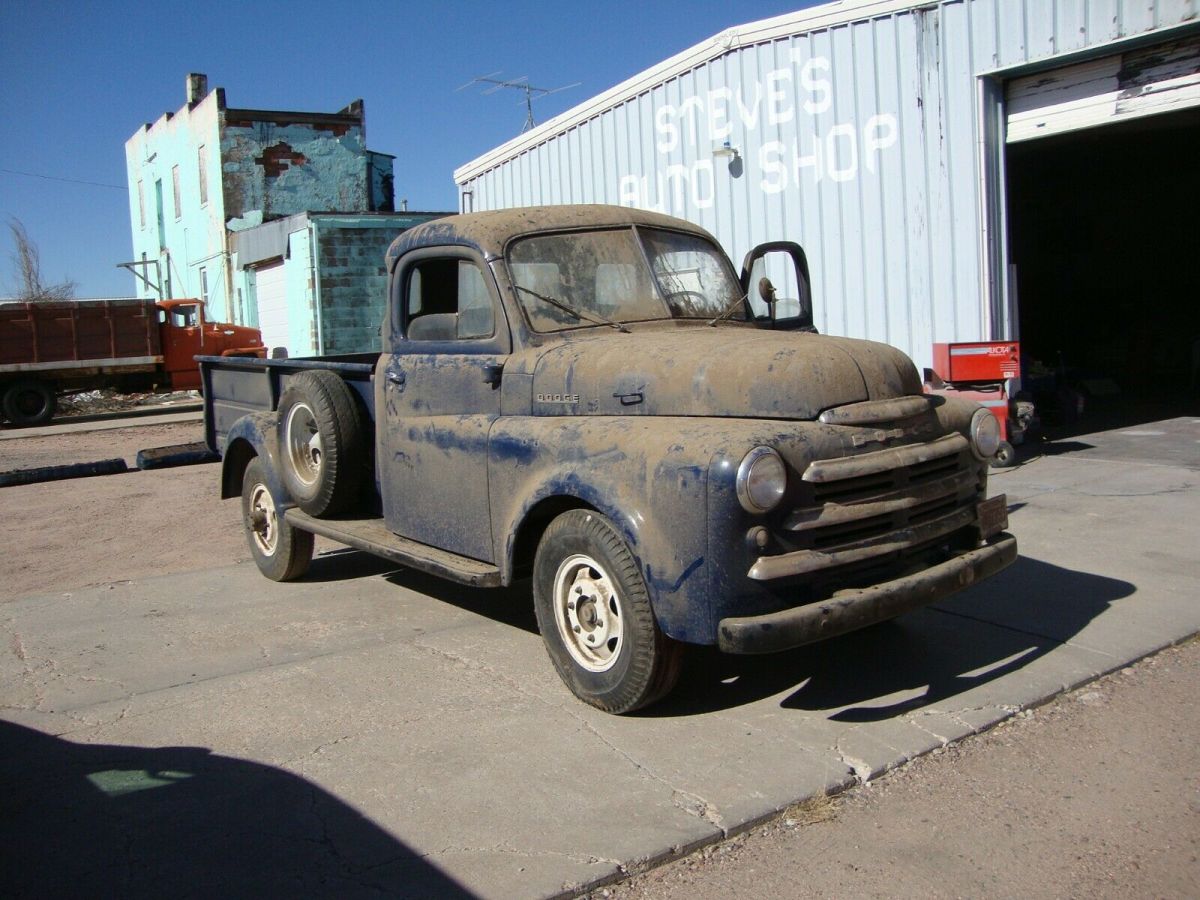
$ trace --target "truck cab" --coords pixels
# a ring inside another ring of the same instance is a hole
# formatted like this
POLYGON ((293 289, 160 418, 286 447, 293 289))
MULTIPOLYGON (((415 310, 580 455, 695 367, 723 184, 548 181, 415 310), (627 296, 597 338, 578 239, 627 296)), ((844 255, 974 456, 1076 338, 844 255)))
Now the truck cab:
POLYGON ((163 370, 168 376, 172 391, 200 389, 200 373, 194 359, 198 355, 238 355, 259 356, 266 355, 260 331, 256 328, 206 321, 204 301, 199 299, 167 299, 157 301, 163 370))
POLYGON ((426 223, 399 236, 387 253, 389 292, 377 359, 260 361, 272 410, 247 417, 244 398, 256 393, 228 371, 251 363, 208 361, 210 442, 226 456, 225 496, 242 494, 251 549, 269 577, 297 577, 314 532, 472 584, 508 584, 528 574, 542 636, 555 669, 578 697, 605 710, 625 713, 661 698, 675 684, 683 644, 713 644, 733 653, 769 653, 839 634, 922 606, 1002 569, 1016 558, 1016 540, 1005 533, 1004 497, 986 498, 987 461, 999 439, 994 418, 974 403, 925 395, 913 362, 891 346, 815 333, 806 261, 798 245, 780 242, 755 249, 738 273, 710 234, 665 215, 617 207, 579 205, 469 214, 426 223), (329 486, 331 469, 345 477, 341 488, 329 486))

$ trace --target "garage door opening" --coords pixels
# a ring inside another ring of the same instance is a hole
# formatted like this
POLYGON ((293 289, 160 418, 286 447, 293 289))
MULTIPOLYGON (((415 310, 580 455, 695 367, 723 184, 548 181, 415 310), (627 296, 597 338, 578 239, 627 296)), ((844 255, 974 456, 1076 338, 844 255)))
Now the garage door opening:
POLYGON ((1033 390, 1048 425, 1101 427, 1200 412, 1196 369, 1200 333, 1200 110, 1190 109, 1008 145, 1006 150, 1010 262, 1015 267, 1020 337, 1027 366, 1026 385, 1033 390))

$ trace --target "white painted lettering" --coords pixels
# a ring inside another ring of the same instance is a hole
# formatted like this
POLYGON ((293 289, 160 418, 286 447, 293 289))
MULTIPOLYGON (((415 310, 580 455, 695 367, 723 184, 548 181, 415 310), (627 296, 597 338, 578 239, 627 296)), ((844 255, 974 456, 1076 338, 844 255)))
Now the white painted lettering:
POLYGON ((760 149, 759 156, 759 166, 763 174, 759 185, 765 194, 776 194, 782 192, 787 186, 787 167, 779 160, 786 148, 781 141, 772 141, 763 144, 760 149))
POLYGON ((644 180, 635 175, 625 175, 620 177, 619 188, 619 204, 625 206, 640 207, 642 195, 641 185, 644 180))
POLYGON ((655 124, 658 135, 657 148, 660 153, 668 153, 674 150, 679 144, 679 130, 672 120, 676 112, 674 106, 668 104, 661 107, 655 112, 655 124))
MULTIPOLYGON (((672 209, 681 210, 686 202, 689 171, 687 167, 679 164, 673 164, 666 167, 665 178, 670 191, 670 203, 672 209)), ((667 192, 660 187, 660 203, 667 192)))
POLYGON ((842 182, 854 179, 858 170, 858 151, 857 132, 854 125, 847 123, 832 127, 826 135, 826 162, 828 174, 835 181, 842 182), (843 140, 839 149, 839 138, 843 140))
POLYGON ((759 113, 762 97, 762 84, 755 82, 754 87, 754 99, 749 107, 745 104, 743 91, 738 91, 735 95, 739 116, 744 127, 748 130, 754 130, 757 126, 759 113))
POLYGON ((868 170, 872 173, 876 173, 877 158, 880 151, 892 146, 897 142, 897 123, 895 117, 889 114, 871 116, 864 127, 863 133, 864 155, 868 170))
POLYGON ((715 181, 714 168, 712 160, 702 160, 693 167, 691 174, 691 196, 693 204, 700 209, 712 208, 715 200, 715 181))
POLYGON ((733 96, 733 92, 727 87, 712 89, 708 94, 708 115, 710 140, 723 141, 732 135, 733 125, 729 118, 729 103, 733 96))
POLYGON ((766 77, 767 122, 771 125, 776 125, 789 122, 793 119, 795 110, 791 101, 792 93, 792 72, 787 69, 777 69, 768 73, 766 77))
POLYGON ((681 121, 686 116, 688 120, 688 134, 691 146, 696 148, 699 138, 698 118, 704 114, 704 102, 698 97, 691 97, 682 103, 679 108, 679 117, 681 121))
POLYGON ((803 169, 808 168, 813 168, 813 183, 820 183, 823 177, 823 171, 821 153, 821 141, 814 137, 811 141, 812 153, 807 155, 802 154, 798 146, 794 155, 794 176, 797 186, 801 183, 803 169))
POLYGON ((803 107, 806 112, 812 115, 816 115, 826 112, 832 105, 833 98, 831 81, 827 78, 819 77, 813 73, 820 71, 827 73, 830 69, 829 59, 822 57, 815 57, 805 62, 800 71, 800 84, 808 93, 812 95, 812 99, 804 101, 803 107))

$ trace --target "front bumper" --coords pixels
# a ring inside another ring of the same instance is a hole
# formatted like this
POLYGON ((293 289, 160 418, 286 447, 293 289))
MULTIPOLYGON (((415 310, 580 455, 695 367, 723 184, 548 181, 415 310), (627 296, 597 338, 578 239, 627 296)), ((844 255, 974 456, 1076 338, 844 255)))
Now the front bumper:
POLYGON ((864 589, 839 591, 826 600, 759 616, 725 618, 719 622, 718 645, 723 652, 742 654, 775 652, 818 641, 871 625, 934 602, 995 574, 1014 562, 1017 557, 1017 541, 1012 535, 1000 533, 983 546, 923 571, 864 589))

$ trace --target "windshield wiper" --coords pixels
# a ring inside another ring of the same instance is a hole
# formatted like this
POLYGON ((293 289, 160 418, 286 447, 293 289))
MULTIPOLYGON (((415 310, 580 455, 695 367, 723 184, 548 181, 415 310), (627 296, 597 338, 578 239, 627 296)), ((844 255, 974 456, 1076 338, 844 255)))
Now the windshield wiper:
POLYGON ((606 325, 614 328, 624 333, 630 333, 628 329, 620 323, 592 313, 577 309, 555 298, 543 294, 521 285, 514 284, 517 290, 527 293, 565 312, 580 321, 587 320, 595 324, 606 325))
POLYGON ((748 293, 737 298, 723 311, 717 316, 706 322, 707 325, 715 327, 717 323, 729 317, 737 308, 741 304, 749 297, 748 293))

